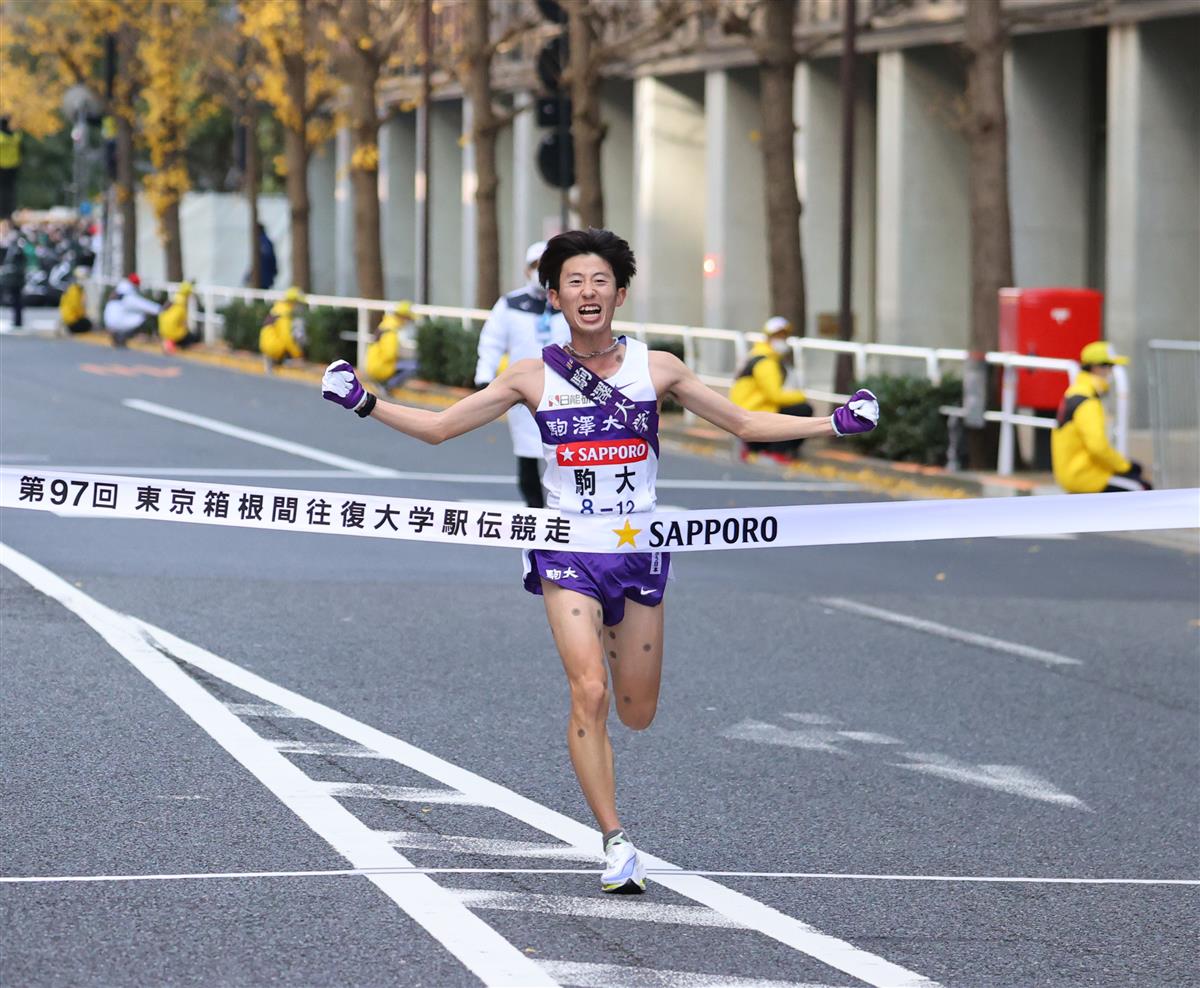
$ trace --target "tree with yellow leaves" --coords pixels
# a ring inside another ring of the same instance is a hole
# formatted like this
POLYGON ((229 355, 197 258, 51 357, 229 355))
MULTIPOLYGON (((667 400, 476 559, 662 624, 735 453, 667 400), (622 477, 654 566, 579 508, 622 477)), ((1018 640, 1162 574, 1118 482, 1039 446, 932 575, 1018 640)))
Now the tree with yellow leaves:
POLYGON ((133 160, 137 94, 140 85, 139 64, 135 56, 139 26, 144 20, 150 0, 59 0, 53 3, 18 3, 7 0, 0 13, 3 100, 19 104, 12 114, 36 135, 51 126, 65 90, 74 85, 85 85, 102 101, 105 113, 113 122, 117 150, 115 200, 121 214, 122 270, 130 271, 136 268, 136 215, 133 160), (104 86, 102 68, 105 56, 105 38, 114 38, 118 64, 111 91, 104 86))
POLYGON ((260 48, 257 95, 271 108, 284 129, 285 152, 281 170, 285 175, 290 209, 292 256, 292 282, 304 291, 311 291, 311 265, 309 239, 309 202, 307 174, 310 149, 327 139, 332 133, 332 120, 321 112, 328 110, 338 87, 330 70, 328 46, 319 33, 315 5, 311 0, 239 0, 240 28, 245 38, 260 48))
POLYGON ((183 274, 179 202, 190 186, 185 154, 189 130, 216 108, 205 95, 202 71, 204 42, 210 23, 210 7, 200 2, 179 3, 172 0, 152 0, 137 49, 144 73, 142 131, 153 169, 143 181, 147 196, 159 223, 159 235, 164 247, 168 280, 181 282, 183 274))

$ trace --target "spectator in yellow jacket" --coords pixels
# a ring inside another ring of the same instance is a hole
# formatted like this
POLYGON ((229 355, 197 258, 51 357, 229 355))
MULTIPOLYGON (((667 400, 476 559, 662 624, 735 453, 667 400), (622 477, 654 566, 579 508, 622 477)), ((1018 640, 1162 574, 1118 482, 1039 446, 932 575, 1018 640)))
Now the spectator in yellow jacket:
POLYGON ((178 347, 184 348, 199 341, 200 335, 189 330, 188 319, 189 301, 193 292, 193 285, 186 281, 181 283, 172 302, 159 316, 159 333, 164 351, 170 353, 178 347))
MULTIPOLYGON (((59 303, 60 319, 69 333, 76 334, 90 331, 93 327, 92 321, 87 317, 85 295, 81 284, 76 280, 71 283, 64 292, 59 303)), ((76 278, 83 269, 79 269, 76 273, 76 278)))
POLYGON ((1128 358, 1114 354, 1107 342, 1099 341, 1084 346, 1080 356, 1081 370, 1064 395, 1057 412, 1057 424, 1051 435, 1052 464, 1056 482, 1068 493, 1087 493, 1147 490, 1151 485, 1142 478, 1142 466, 1126 458, 1110 445, 1101 397, 1109 391, 1114 366, 1128 364, 1128 358))
POLYGON ((272 367, 281 364, 288 357, 299 359, 304 355, 293 333, 293 322, 296 310, 303 302, 303 296, 299 289, 293 286, 286 291, 284 299, 272 305, 268 319, 260 331, 259 348, 264 357, 265 368, 269 371, 272 367))
MULTIPOLYGON (((792 324, 784 317, 775 316, 767 320, 763 327, 766 338, 751 349, 747 362, 740 370, 728 396, 734 404, 750 411, 761 411, 802 416, 812 416, 812 408, 802 391, 785 389, 786 364, 791 358, 791 350, 787 341, 792 332, 792 324)), ((742 450, 742 459, 746 459, 752 453, 763 453, 775 459, 786 462, 797 457, 802 440, 771 443, 745 443, 742 450)))
POLYGON ((383 317, 367 350, 366 367, 367 375, 388 389, 398 387, 416 371, 416 361, 399 359, 400 330, 413 321, 411 303, 406 300, 398 303, 393 311, 383 317))

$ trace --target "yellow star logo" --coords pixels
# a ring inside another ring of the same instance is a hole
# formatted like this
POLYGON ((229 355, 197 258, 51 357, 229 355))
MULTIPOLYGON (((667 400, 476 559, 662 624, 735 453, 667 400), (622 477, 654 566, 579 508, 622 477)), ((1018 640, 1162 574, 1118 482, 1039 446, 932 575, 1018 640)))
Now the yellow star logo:
POLYGON ((626 518, 623 528, 612 530, 618 537, 617 547, 627 544, 636 547, 636 536, 643 530, 632 528, 629 519, 626 518))

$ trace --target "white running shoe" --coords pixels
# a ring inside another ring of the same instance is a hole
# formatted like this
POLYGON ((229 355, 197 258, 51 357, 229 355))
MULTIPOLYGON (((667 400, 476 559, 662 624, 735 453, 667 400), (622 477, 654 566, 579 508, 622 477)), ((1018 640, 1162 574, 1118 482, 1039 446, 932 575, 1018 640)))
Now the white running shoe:
POLYGON ((639 894, 645 892, 645 869, 637 850, 622 833, 612 838, 605 847, 606 866, 601 877, 602 890, 607 893, 620 894, 639 894))

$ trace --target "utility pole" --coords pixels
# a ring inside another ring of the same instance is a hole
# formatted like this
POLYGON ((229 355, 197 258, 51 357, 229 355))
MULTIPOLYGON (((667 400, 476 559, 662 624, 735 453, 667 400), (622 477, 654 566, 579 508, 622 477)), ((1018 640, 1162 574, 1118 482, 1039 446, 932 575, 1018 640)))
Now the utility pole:
POLYGON ((419 303, 430 304, 430 232, 431 220, 430 175, 431 153, 431 73, 432 51, 430 2, 423 2, 420 6, 420 23, 422 55, 421 101, 417 118, 417 139, 419 151, 419 160, 416 179, 416 196, 417 222, 419 234, 417 254, 417 296, 419 303))

